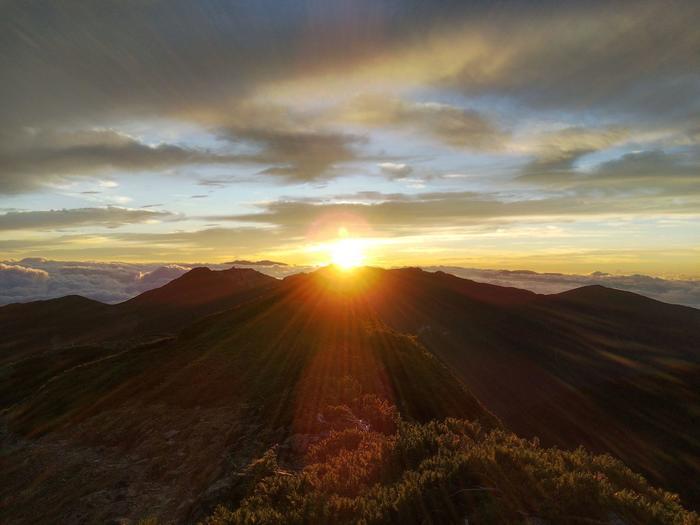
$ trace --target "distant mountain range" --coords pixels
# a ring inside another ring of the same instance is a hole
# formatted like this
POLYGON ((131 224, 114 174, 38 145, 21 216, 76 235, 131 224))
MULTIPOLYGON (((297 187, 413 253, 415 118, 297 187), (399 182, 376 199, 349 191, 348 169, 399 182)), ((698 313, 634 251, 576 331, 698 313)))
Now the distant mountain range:
POLYGON ((248 266, 287 266, 287 263, 279 262, 265 259, 263 260, 254 261, 250 260, 236 260, 224 263, 223 264, 231 265, 248 266))
MULTIPOLYGON (((218 502, 233 508, 254 489, 244 473, 268 449, 282 465, 272 470, 286 484, 313 452, 312 445, 332 429, 370 433, 388 424, 393 409, 403 420, 425 425, 447 418, 476 421, 486 430, 511 431, 524 438, 538 438, 543 445, 610 453, 664 488, 680 493, 687 507, 700 505, 700 436, 697 431, 700 408, 700 310, 659 302, 636 294, 598 286, 587 286, 559 294, 543 295, 416 269, 358 268, 348 273, 329 267, 279 280, 250 269, 211 270, 197 267, 169 283, 120 304, 109 305, 76 296, 0 307, 0 404, 3 422, 3 468, 6 480, 0 491, 0 514, 10 523, 103 522, 109 519, 155 516, 165 522, 193 522, 210 515, 218 502)), ((484 502, 462 501, 458 505, 483 507, 484 502)))

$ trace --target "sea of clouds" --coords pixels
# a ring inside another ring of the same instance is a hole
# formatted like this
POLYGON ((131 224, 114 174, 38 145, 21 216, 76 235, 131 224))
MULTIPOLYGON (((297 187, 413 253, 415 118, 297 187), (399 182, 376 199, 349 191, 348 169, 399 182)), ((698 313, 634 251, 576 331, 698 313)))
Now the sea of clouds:
MULTIPOLYGON (((217 270, 230 268, 232 264, 182 263, 171 264, 155 263, 83 262, 56 261, 39 258, 28 258, 18 261, 0 261, 0 305, 17 302, 25 302, 53 298, 75 294, 108 303, 121 302, 150 289, 162 286, 197 266, 205 266, 217 270)), ((587 275, 578 275, 524 271, 475 269, 447 266, 423 267, 428 271, 442 271, 477 281, 526 289, 545 294, 556 293, 586 285, 597 284, 637 293, 666 302, 700 308, 700 280, 682 280, 666 279, 644 275, 615 275, 599 272, 587 275)), ((313 267, 276 264, 236 264, 237 267, 250 267, 279 279, 291 274, 313 270, 313 267)))

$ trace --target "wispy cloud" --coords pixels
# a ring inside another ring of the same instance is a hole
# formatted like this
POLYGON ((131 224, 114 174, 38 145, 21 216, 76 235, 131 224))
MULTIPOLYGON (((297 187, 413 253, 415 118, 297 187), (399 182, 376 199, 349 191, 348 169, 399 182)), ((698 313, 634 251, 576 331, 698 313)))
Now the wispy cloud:
POLYGON ((0 214, 0 230, 53 230, 65 228, 90 226, 95 227, 117 228, 124 225, 155 221, 176 219, 177 215, 164 211, 150 211, 143 209, 130 209, 110 206, 102 208, 85 208, 39 211, 17 211, 0 214))

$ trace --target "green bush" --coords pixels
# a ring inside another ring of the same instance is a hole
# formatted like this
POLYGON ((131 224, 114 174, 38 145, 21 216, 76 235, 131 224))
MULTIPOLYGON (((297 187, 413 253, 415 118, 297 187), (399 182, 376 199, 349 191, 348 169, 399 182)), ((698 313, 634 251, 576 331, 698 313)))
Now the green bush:
MULTIPOLYGON (((208 525, 236 524, 381 523, 465 523, 465 517, 470 523, 519 523, 535 517, 547 523, 625 523, 699 524, 698 516, 683 509, 677 496, 653 487, 619 461, 607 455, 593 455, 582 449, 571 451, 541 448, 536 440, 528 441, 502 430, 484 430, 477 424, 455 418, 421 425, 395 420, 396 428, 392 433, 352 428, 336 431, 308 449, 305 468, 292 474, 276 471, 260 479, 235 509, 220 507, 204 522, 208 525)), ((267 457, 263 463, 268 466, 275 458, 267 457)))

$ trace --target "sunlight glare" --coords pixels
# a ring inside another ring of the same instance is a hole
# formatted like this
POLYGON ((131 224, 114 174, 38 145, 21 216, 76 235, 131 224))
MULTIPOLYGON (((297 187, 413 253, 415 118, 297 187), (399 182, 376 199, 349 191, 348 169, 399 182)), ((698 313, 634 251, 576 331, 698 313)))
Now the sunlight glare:
POLYGON ((362 246, 358 239, 343 238, 334 243, 330 249, 331 260, 333 264, 344 270, 348 270, 361 265, 365 259, 362 246))

